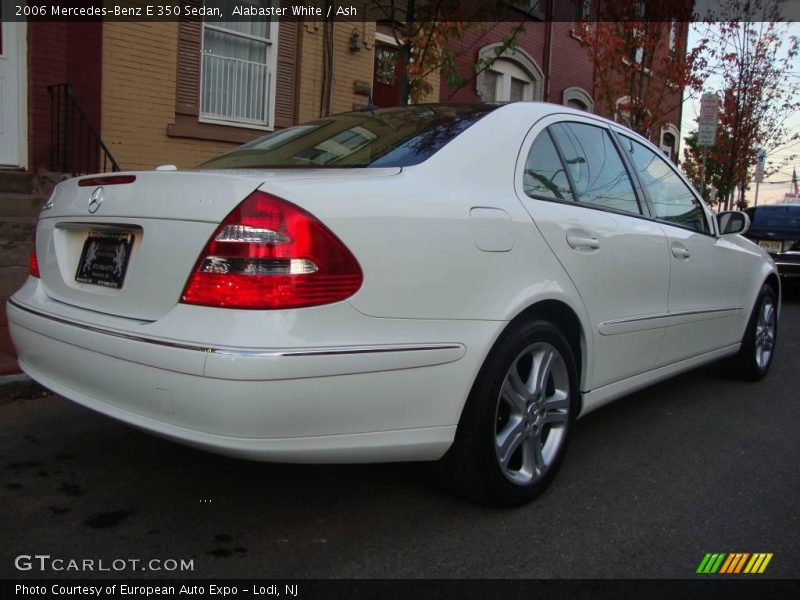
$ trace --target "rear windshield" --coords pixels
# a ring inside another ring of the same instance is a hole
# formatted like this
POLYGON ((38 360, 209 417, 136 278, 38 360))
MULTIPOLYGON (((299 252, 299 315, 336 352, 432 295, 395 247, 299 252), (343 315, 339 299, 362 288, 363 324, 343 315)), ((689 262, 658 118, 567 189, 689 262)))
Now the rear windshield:
POLYGON ((248 143, 199 166, 204 169, 257 168, 325 168, 402 167, 416 165, 430 157, 471 125, 496 108, 492 105, 463 104, 459 105, 418 105, 360 111, 336 115, 278 131, 248 143))
POLYGON ((764 228, 775 229, 775 228, 800 230, 800 206, 771 206, 767 207, 749 208, 746 211, 750 218, 753 228, 764 228))

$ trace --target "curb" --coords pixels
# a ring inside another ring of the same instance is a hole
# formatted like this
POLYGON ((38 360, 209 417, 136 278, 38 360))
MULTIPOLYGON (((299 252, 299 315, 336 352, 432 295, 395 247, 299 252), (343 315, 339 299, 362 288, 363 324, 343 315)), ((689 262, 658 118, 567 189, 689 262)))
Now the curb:
POLYGON ((28 376, 24 374, 0 375, 0 405, 7 404, 19 400, 25 400, 40 397, 51 393, 28 376))

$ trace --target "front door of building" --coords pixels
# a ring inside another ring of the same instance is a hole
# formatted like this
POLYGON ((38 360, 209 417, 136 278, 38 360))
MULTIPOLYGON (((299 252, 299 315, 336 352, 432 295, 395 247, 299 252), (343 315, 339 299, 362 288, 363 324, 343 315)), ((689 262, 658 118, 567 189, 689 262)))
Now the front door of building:
POLYGON ((401 91, 400 72, 401 65, 399 48, 387 44, 375 43, 373 92, 372 103, 378 107, 391 107, 399 104, 401 91))
POLYGON ((22 164, 22 156, 20 140, 21 130, 21 112, 20 99, 22 88, 20 64, 22 59, 19 50, 19 43, 22 39, 22 32, 23 24, 5 21, 0 21, 0 166, 18 166, 22 164))

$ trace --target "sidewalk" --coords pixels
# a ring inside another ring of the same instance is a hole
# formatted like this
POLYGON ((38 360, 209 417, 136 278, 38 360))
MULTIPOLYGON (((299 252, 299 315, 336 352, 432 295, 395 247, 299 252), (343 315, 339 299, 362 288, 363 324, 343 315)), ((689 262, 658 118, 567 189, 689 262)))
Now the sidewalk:
POLYGON ((8 329, 6 314, 5 301, 0 304, 0 376, 16 374, 21 372, 17 363, 16 354, 11 341, 8 329))

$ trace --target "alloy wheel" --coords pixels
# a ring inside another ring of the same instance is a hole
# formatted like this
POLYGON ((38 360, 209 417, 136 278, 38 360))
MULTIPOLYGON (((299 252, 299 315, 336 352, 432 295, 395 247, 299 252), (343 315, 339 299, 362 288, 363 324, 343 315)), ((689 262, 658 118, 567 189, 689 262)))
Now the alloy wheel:
POLYGON ((566 430, 570 416, 570 380, 565 360, 556 347, 546 342, 537 342, 524 350, 516 357, 504 379, 497 402, 495 414, 495 454, 499 467, 506 478, 516 485, 529 485, 541 479, 556 459, 559 450, 566 439, 566 430))
POLYGON ((760 308, 755 333, 755 358, 758 366, 762 371, 766 369, 769 364, 774 349, 776 326, 776 316, 774 302, 768 297, 764 299, 760 308))

